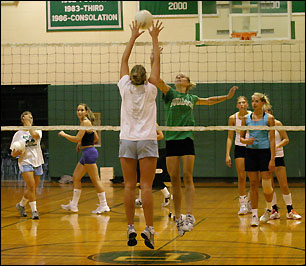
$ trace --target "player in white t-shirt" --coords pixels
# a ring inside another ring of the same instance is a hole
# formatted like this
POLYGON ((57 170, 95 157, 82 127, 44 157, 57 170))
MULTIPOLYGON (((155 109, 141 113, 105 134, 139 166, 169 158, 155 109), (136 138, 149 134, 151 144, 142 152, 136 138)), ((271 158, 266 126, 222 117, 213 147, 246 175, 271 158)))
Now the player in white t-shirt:
MULTIPOLYGON (((26 188, 22 200, 15 206, 19 212, 21 217, 26 217, 25 207, 28 201, 32 211, 32 219, 39 219, 39 217, 36 205, 36 189, 40 181, 40 177, 43 173, 42 165, 44 164, 44 161, 40 144, 42 136, 42 131, 30 129, 25 131, 21 130, 16 132, 13 137, 10 148, 12 150, 11 155, 15 157, 19 156, 18 161, 18 165, 22 176, 26 184, 26 188), (12 146, 15 141, 25 141, 25 152, 23 153, 19 150, 13 150, 12 146)), ((33 117, 31 111, 26 111, 21 114, 21 121, 24 126, 32 126, 33 122, 33 117)))
POLYGON ((125 189, 124 196, 125 209, 128 226, 128 240, 127 244, 134 247, 137 243, 136 237, 137 235, 134 227, 135 205, 135 194, 137 179, 137 162, 139 159, 140 173, 140 183, 142 190, 142 200, 146 226, 141 235, 144 239, 147 247, 154 249, 153 205, 152 185, 155 174, 156 166, 158 155, 158 149, 156 127, 156 105, 157 87, 160 77, 160 52, 158 40, 158 35, 163 28, 161 22, 152 23, 152 27, 149 33, 152 37, 153 51, 156 60, 152 66, 150 77, 147 81, 146 70, 142 65, 135 65, 130 72, 128 62, 132 49, 137 38, 145 32, 143 31, 139 32, 140 27, 135 20, 130 26, 131 35, 121 59, 120 78, 118 85, 122 101, 121 105, 120 140, 119 154, 124 180, 125 189))
MULTIPOLYGON (((235 136, 235 148, 234 152, 235 164, 238 177, 238 189, 240 208, 238 212, 239 215, 244 215, 251 211, 250 197, 246 195, 246 181, 245 162, 246 144, 241 143, 240 138, 240 132, 241 131, 237 130, 235 136)), ((235 113, 230 116, 228 122, 228 126, 241 126, 241 123, 244 116, 252 112, 247 110, 248 106, 248 99, 244 96, 240 96, 237 98, 237 102, 236 106, 239 111, 235 113)), ((226 163, 228 167, 231 167, 231 160, 230 153, 233 141, 234 135, 234 130, 229 130, 227 139, 226 148, 226 163)))

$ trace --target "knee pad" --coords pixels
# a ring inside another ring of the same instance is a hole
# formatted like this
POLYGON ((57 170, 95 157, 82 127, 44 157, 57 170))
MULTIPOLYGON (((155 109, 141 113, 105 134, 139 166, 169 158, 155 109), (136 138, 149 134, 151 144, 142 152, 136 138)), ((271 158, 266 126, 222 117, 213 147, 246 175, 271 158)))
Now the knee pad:
POLYGON ((271 179, 262 179, 262 184, 263 190, 265 194, 270 194, 274 191, 273 190, 271 179))

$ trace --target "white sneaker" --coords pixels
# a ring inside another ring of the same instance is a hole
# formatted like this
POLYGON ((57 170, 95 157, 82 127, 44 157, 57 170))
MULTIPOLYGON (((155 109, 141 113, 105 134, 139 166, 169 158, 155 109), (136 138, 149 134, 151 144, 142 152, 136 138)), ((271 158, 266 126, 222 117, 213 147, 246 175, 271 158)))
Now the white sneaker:
POLYGON ((280 219, 280 215, 279 212, 273 209, 272 211, 272 215, 271 213, 270 218, 271 220, 276 219, 280 219))
POLYGON ((270 216, 272 212, 271 210, 267 209, 266 209, 264 213, 260 218, 260 220, 262 223, 266 223, 270 220, 270 216))
POLYGON ((104 212, 109 212, 110 210, 109 206, 108 205, 104 206, 102 206, 98 204, 97 203, 98 207, 96 210, 92 211, 92 213, 99 214, 103 213, 104 212))
POLYGON ((302 216, 296 213, 296 212, 293 208, 290 213, 287 213, 287 219, 289 219, 298 220, 302 218, 302 216))
POLYGON ((164 198, 164 202, 162 203, 162 207, 165 207, 169 205, 170 204, 170 200, 173 198, 171 194, 170 195, 170 192, 168 196, 164 198))
POLYGON ((190 214, 186 214, 184 221, 183 230, 187 232, 191 231, 193 228, 195 221, 195 220, 194 216, 190 214))
POLYGON ((138 197, 135 201, 135 206, 138 207, 142 208, 142 203, 140 199, 138 197))
POLYGON ((62 204, 61 207, 66 210, 74 212, 78 212, 78 208, 77 205, 74 205, 71 200, 69 203, 69 204, 66 205, 62 204))
POLYGON ((146 246, 150 248, 150 249, 154 249, 154 234, 155 234, 154 230, 152 230, 150 231, 147 227, 141 234, 141 235, 145 242, 144 242, 146 246))
POLYGON ((253 215, 251 219, 251 226, 258 226, 259 224, 258 216, 254 215, 253 215))
POLYGON ((137 234, 135 230, 134 226, 128 226, 127 234, 128 242, 127 241, 128 246, 133 246, 137 245, 137 241, 136 238, 137 234))
POLYGON ((184 228, 184 220, 182 216, 182 215, 178 218, 180 219, 176 219, 176 223, 177 229, 179 235, 182 236, 184 235, 186 231, 182 228, 184 228))
POLYGON ((238 210, 238 215, 243 215, 248 213, 248 209, 245 205, 241 205, 240 208, 239 212, 238 210))

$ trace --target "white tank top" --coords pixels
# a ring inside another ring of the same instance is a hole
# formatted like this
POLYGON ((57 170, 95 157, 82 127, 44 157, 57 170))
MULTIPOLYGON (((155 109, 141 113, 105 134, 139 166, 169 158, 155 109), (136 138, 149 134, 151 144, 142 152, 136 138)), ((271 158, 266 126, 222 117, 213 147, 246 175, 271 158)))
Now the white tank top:
MULTIPOLYGON (((275 157, 284 157, 284 151, 283 147, 278 148, 276 149, 276 153, 275 157)), ((280 143, 282 140, 280 135, 278 131, 276 129, 275 131, 275 143, 276 145, 280 143)))
MULTIPOLYGON (((246 144, 241 143, 240 138, 240 130, 236 130, 235 143, 235 145, 240 146, 246 146, 246 144)), ((236 112, 235 115, 235 126, 241 126, 242 121, 243 120, 239 119, 238 113, 240 112, 236 112)), ((246 134, 246 138, 248 138, 248 131, 246 134)), ((248 111, 249 114, 252 111, 248 111)))

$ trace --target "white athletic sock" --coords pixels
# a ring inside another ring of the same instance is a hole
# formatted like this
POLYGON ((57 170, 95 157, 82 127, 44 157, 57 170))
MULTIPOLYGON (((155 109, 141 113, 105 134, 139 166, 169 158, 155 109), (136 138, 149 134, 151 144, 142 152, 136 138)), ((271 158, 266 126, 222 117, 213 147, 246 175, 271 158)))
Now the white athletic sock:
POLYGON ((273 193, 272 206, 276 205, 277 203, 277 197, 275 191, 273 193))
POLYGON ((99 200, 101 206, 106 206, 107 204, 106 197, 105 196, 105 192, 100 192, 102 193, 97 193, 99 200))
POLYGON ((244 205, 248 204, 247 203, 247 199, 246 195, 241 195, 243 196, 239 196, 239 201, 241 206, 244 205))
POLYGON ((161 189, 161 191, 163 194, 163 195, 165 198, 169 196, 170 194, 167 188, 168 187, 163 187, 165 188, 161 189))
POLYGON ((151 234, 154 234, 154 227, 152 226, 146 226, 151 234))
POLYGON ((72 203, 76 206, 78 205, 78 202, 80 198, 81 193, 81 189, 75 189, 74 188, 73 193, 72 203))
POLYGON ((284 195, 283 193, 283 198, 287 206, 288 205, 292 205, 292 200, 291 193, 287 194, 289 195, 284 195))
POLYGON ((252 209, 252 216, 254 216, 254 215, 258 217, 258 209, 252 209))
POLYGON ((36 201, 31 201, 33 202, 29 202, 29 204, 31 208, 32 212, 35 211, 37 211, 36 205, 36 201))
POLYGON ((267 202, 266 200, 266 207, 268 210, 272 210, 272 202, 267 202))
POLYGON ((28 199, 26 199, 23 195, 23 197, 20 202, 19 204, 22 206, 26 206, 27 202, 28 204, 28 199))

